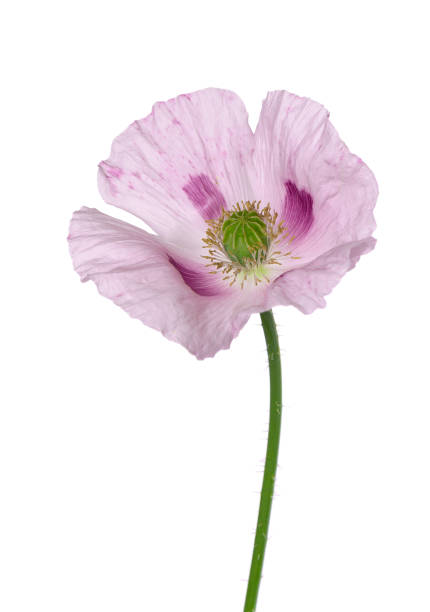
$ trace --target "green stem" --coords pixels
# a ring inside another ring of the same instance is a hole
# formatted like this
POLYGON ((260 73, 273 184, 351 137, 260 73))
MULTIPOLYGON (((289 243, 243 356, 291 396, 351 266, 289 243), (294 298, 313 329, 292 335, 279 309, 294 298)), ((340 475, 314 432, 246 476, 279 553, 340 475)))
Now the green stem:
POLYGON ((280 436, 282 401, 282 387, 280 351, 276 326, 272 311, 265 311, 260 315, 266 341, 269 365, 270 385, 270 416, 265 465, 255 539, 245 603, 244 612, 255 612, 262 571, 270 518, 277 466, 280 436))

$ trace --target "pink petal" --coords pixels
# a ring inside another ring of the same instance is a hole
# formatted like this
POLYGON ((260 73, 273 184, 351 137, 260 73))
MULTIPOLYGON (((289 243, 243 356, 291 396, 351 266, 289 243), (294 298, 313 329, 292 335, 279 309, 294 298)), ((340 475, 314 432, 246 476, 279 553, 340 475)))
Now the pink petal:
POLYGON ((324 298, 335 286, 346 272, 353 268, 359 260, 360 256, 371 251, 374 247, 376 242, 374 238, 370 237, 338 246, 302 267, 285 273, 274 282, 270 289, 270 295, 268 299, 268 307, 272 307, 280 304, 285 305, 293 305, 306 314, 310 314, 318 307, 324 307, 326 303, 324 298))
MULTIPOLYGON (((169 339, 180 343, 200 359, 214 355, 218 350, 228 348, 248 319, 250 314, 261 309, 266 294, 262 291, 248 292, 238 290, 210 297, 197 293, 184 281, 183 274, 170 261, 170 256, 160 239, 140 229, 92 209, 85 207, 73 214, 70 228, 69 243, 74 266, 83 281, 91 280, 95 282, 100 293, 114 301, 133 317, 160 331, 169 339)), ((202 280, 195 276, 193 280, 202 289, 202 280)))
POLYGON ((155 104, 149 116, 132 124, 114 141, 109 159, 100 164, 99 183, 101 194, 107 202, 131 212, 142 219, 160 235, 173 242, 180 238, 183 243, 192 244, 196 247, 206 227, 204 219, 218 216, 222 205, 232 206, 237 200, 251 197, 244 159, 249 159, 253 143, 253 134, 249 127, 246 110, 242 102, 233 92, 217 89, 207 89, 155 104))
POLYGON ((283 91, 269 93, 264 103, 256 132, 256 147, 254 162, 260 199, 271 202, 285 220, 293 235, 298 227, 299 235, 293 245, 304 262, 310 261, 338 245, 361 240, 371 235, 375 227, 372 211, 377 197, 377 184, 372 173, 362 160, 349 152, 328 119, 328 112, 319 104, 307 98, 301 98, 283 91), (287 185, 292 185, 292 192, 287 185))

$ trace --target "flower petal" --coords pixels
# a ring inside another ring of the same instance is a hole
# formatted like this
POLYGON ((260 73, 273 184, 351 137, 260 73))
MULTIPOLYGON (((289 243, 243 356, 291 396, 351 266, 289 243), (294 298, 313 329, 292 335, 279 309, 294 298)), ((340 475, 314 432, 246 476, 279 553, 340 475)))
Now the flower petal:
POLYGON ((181 239, 182 244, 189 244, 192 234, 201 236, 205 229, 204 219, 216 217, 225 203, 232 205, 239 199, 251 197, 244 160, 249 159, 253 143, 253 134, 248 124, 247 113, 242 101, 232 92, 218 89, 207 89, 155 104, 149 116, 132 124, 114 141, 109 159, 100 164, 99 179, 100 191, 106 202, 124 209, 138 216, 163 237, 174 243, 181 239))
MULTIPOLYGON (((69 244, 74 266, 83 281, 93 280, 101 294, 109 298, 135 318, 160 331, 169 339, 180 343, 200 359, 214 355, 218 350, 228 348, 248 319, 251 312, 262 310, 265 293, 258 291, 252 293, 239 290, 209 297, 192 289, 184 280, 184 273, 170 262, 170 256, 160 239, 138 228, 104 214, 97 210, 84 207, 73 215, 70 227, 69 244)), ((202 280, 195 276, 191 279, 201 288, 202 280)))
POLYGON ((256 131, 256 148, 254 156, 254 165, 262 200, 271 202, 285 220, 292 234, 299 228, 299 235, 294 245, 304 262, 310 261, 338 245, 360 240, 370 235, 375 227, 372 211, 376 201, 378 191, 374 176, 362 160, 349 152, 328 119, 328 112, 319 104, 307 98, 301 98, 284 91, 269 92, 264 104, 256 131))
POLYGON ((324 307, 326 303, 324 298, 335 286, 340 280, 344 274, 355 266, 361 255, 369 252, 374 248, 376 241, 372 236, 362 240, 351 242, 334 248, 303 267, 286 272, 275 281, 271 287, 268 302, 268 308, 278 305, 293 305, 306 314, 310 314, 318 307, 324 307))

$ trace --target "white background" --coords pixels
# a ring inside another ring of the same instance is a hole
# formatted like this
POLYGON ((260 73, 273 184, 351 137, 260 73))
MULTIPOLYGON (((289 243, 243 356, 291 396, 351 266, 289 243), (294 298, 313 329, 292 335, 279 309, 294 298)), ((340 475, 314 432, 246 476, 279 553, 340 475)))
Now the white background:
POLYGON ((2 16, 1 179, 2 394, 0 441, 0 609, 4 612, 218 612, 242 610, 256 515, 267 424, 268 388, 265 348, 258 315, 253 317, 230 349, 202 363, 99 296, 93 285, 81 285, 69 258, 66 239, 71 212, 84 204, 130 221, 130 216, 103 204, 96 187, 97 163, 108 156, 111 140, 132 121, 148 114, 154 102, 211 85, 235 90, 245 101, 254 127, 267 90, 280 88, 323 102, 342 138, 375 172, 379 185, 377 245, 328 297, 328 307, 308 317, 290 308, 276 308, 284 357, 285 416, 282 433, 279 476, 258 612, 429 612, 430 529, 429 297, 430 203, 428 36, 425 2, 272 2, 197 1, 165 2, 21 2, 11 3, 2 16))

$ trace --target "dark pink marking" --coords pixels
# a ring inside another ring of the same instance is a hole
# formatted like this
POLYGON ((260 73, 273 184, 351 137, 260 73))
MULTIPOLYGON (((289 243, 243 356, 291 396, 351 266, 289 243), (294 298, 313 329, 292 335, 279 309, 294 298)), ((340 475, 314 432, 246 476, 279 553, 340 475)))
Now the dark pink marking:
POLYGON ((212 280, 207 272, 194 270, 180 263, 169 256, 169 261, 181 275, 185 283, 196 293, 202 296, 212 296, 217 295, 221 292, 219 287, 215 286, 212 280))
POLYGON ((99 165, 100 167, 108 178, 115 178, 120 179, 123 174, 124 173, 122 169, 118 167, 112 166, 106 162, 101 162, 99 165))
POLYGON ((294 236, 297 239, 304 236, 311 227, 313 220, 313 200, 311 195, 305 190, 299 190, 295 184, 291 181, 286 181, 285 186, 286 193, 285 196, 282 217, 284 224, 288 230, 290 235, 294 236))
POLYGON ((188 197, 198 211, 204 219, 215 219, 219 217, 221 213, 221 209, 225 207, 226 203, 223 195, 212 182, 207 175, 203 174, 190 176, 190 181, 182 188, 188 197))

